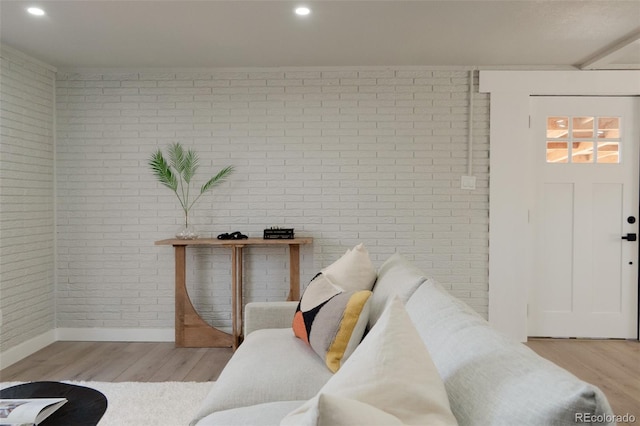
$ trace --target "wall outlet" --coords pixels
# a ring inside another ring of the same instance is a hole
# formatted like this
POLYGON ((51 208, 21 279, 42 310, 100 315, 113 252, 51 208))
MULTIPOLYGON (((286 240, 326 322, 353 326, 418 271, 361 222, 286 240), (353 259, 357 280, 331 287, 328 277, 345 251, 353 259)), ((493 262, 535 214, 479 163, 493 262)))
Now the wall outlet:
POLYGON ((476 177, 474 176, 462 176, 461 179, 461 189, 471 190, 475 190, 476 188, 476 177))

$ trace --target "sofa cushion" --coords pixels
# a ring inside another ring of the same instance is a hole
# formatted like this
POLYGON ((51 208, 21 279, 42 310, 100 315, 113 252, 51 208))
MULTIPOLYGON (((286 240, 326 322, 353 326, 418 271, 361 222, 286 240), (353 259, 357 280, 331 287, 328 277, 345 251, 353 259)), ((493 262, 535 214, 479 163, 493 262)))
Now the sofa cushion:
POLYGON ((304 400, 298 401, 279 401, 220 411, 211 414, 201 419, 195 426, 275 426, 279 425, 281 420, 291 411, 303 404, 304 400))
POLYGON ((337 371, 350 355, 362 339, 368 320, 370 291, 343 291, 334 285, 321 273, 312 281, 304 292, 293 319, 293 330, 295 335, 311 346, 316 353, 324 360, 328 368, 333 372, 337 371))
POLYGON ((258 330, 248 335, 224 369, 202 404, 198 413, 194 419, 193 423, 214 412, 269 402, 280 401, 305 400, 313 397, 322 386, 332 375, 323 362, 309 346, 294 336, 290 327, 285 329, 268 329, 258 330))
POLYGON ((244 337, 257 330, 273 328, 286 328, 290 327, 292 318, 300 301, 272 301, 270 302, 250 302, 245 305, 244 314, 244 337))
MULTIPOLYGON (((377 323, 338 372, 323 386, 315 397, 285 417, 281 424, 287 426, 326 424, 318 421, 322 419, 325 401, 320 401, 320 394, 345 400, 337 405, 342 409, 346 406, 365 407, 369 405, 385 413, 384 419, 397 419, 396 423, 414 425, 457 425, 455 418, 451 412, 445 388, 426 349, 399 299, 395 298, 389 305, 377 323)), ((367 424, 366 420, 374 414, 375 410, 366 408, 362 419, 354 424, 367 424)))
POLYGON ((371 301, 371 310, 369 320, 369 328, 372 328, 384 310, 387 302, 393 299, 394 296, 398 296, 405 304, 413 292, 427 279, 420 270, 398 253, 396 253, 386 260, 378 270, 378 276, 373 289, 373 293, 371 301))
POLYGON ((333 284, 346 291, 371 290, 375 282, 377 276, 376 271, 371 261, 367 250, 361 242, 353 248, 348 250, 344 255, 321 271, 333 284))
POLYGON ((420 286, 408 301, 407 310, 421 337, 427 346, 445 384, 453 411, 461 425, 576 425, 575 413, 587 413, 595 415, 612 413, 606 398, 598 388, 582 381, 567 371, 544 359, 522 344, 512 340, 493 329, 467 305, 451 296, 436 282, 431 281, 420 286))

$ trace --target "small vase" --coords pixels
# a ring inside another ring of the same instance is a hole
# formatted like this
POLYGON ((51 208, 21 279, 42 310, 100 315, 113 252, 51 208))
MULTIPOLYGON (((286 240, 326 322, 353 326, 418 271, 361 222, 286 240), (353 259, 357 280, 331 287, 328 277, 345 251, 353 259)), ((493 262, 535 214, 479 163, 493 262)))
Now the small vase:
POLYGON ((199 235, 194 226, 190 222, 189 224, 188 213, 185 216, 185 222, 183 226, 179 228, 175 235, 177 239, 187 240, 191 240, 198 239, 199 235))
POLYGON ((192 240, 196 239, 200 236, 199 235, 195 228, 191 225, 186 225, 188 226, 183 226, 177 231, 176 235, 175 235, 177 239, 188 240, 192 240))

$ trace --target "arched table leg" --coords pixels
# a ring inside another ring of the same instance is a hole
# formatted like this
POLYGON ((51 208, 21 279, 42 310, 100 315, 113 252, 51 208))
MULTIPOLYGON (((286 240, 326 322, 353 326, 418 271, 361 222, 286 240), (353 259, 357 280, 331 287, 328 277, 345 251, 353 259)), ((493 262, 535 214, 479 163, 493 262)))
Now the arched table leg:
POLYGON ((175 347, 230 347, 234 346, 234 340, 233 336, 218 329, 210 325, 203 320, 195 309, 189 297, 186 286, 186 245, 174 245, 175 255, 175 347))

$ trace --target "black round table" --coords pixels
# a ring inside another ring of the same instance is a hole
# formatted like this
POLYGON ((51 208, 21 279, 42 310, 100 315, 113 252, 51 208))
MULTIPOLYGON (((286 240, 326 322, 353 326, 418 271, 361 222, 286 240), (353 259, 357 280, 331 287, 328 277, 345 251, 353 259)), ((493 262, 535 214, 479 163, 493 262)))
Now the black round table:
POLYGON ((43 421, 40 425, 45 426, 95 426, 105 413, 107 406, 107 399, 102 393, 94 389, 81 386, 57 382, 44 381, 20 384, 0 390, 0 399, 56 398, 65 398, 69 401, 43 421))

